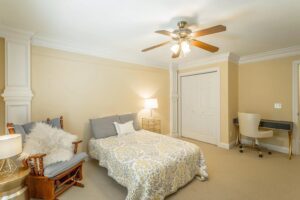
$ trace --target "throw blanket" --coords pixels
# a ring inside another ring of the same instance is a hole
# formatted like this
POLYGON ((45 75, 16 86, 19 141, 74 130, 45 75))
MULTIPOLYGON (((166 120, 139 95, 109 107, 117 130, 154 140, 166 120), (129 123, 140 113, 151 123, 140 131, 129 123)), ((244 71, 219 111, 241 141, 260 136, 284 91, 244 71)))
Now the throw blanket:
POLYGON ((24 148, 19 158, 21 160, 28 158, 31 155, 42 153, 43 154, 48 154, 44 158, 44 165, 45 167, 52 164, 63 161, 69 161, 73 156, 73 146, 72 142, 77 141, 77 136, 71 134, 66 132, 61 129, 54 128, 44 123, 37 123, 33 129, 32 129, 30 134, 26 136, 26 143, 24 144, 24 148))
POLYGON ((122 136, 114 136, 103 139, 91 139, 89 146, 90 153, 93 158, 98 159, 100 165, 108 169, 108 175, 112 177, 119 183, 128 188, 128 194, 126 200, 162 200, 168 195, 177 191, 177 189, 183 186, 193 179, 198 174, 203 180, 208 177, 204 158, 198 146, 181 140, 166 136, 142 130, 137 132, 122 136))

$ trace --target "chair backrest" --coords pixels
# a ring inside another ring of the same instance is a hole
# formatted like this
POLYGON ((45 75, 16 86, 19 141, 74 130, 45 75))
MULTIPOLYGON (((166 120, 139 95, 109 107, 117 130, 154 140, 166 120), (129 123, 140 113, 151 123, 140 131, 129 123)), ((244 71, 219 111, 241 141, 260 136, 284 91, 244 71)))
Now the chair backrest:
POLYGON ((247 113, 238 113, 239 127, 239 128, 241 135, 242 135, 253 138, 257 138, 257 137, 259 133, 259 129, 258 131, 260 120, 261 120, 261 116, 259 114, 247 113))
MULTIPOLYGON (((35 122, 31 122, 26 124, 21 125, 17 125, 12 123, 7 123, 7 127, 10 134, 13 134, 17 132, 23 134, 29 134, 29 131, 28 133, 27 129, 29 130, 34 126, 35 122), (28 126, 31 128, 26 128, 28 126)), ((47 118, 47 120, 43 122, 46 123, 54 127, 58 128, 63 129, 63 117, 61 116, 62 117, 51 119, 47 118)))

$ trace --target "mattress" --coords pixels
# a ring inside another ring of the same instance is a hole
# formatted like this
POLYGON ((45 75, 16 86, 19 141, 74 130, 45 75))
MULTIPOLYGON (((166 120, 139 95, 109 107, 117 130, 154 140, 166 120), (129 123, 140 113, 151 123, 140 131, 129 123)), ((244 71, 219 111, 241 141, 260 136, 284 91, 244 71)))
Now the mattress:
POLYGON ((144 130, 140 130, 123 136, 114 136, 102 139, 91 139, 89 143, 89 152, 91 157, 98 160, 100 166, 107 168, 109 176, 128 189, 126 200, 163 200, 167 195, 172 194, 192 180, 196 175, 202 180, 206 180, 208 176, 204 157, 202 152, 197 145, 178 139, 144 130))

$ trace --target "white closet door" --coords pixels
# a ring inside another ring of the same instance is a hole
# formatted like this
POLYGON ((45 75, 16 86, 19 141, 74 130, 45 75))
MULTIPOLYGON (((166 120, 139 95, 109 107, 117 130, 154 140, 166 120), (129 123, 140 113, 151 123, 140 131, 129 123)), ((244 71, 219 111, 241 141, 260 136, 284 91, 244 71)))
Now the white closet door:
POLYGON ((217 138, 219 123, 218 114, 219 110, 219 92, 218 79, 217 72, 210 72, 206 73, 181 77, 181 132, 182 136, 214 144, 217 144, 217 138))

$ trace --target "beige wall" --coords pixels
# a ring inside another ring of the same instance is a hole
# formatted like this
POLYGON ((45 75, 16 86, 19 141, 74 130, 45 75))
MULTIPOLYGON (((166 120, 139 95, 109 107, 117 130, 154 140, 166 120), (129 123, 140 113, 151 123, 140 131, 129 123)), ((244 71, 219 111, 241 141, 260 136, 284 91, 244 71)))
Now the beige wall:
POLYGON ((150 115, 143 108, 144 98, 154 97, 158 98, 159 108, 154 114, 162 120, 162 133, 169 133, 169 75, 167 70, 142 66, 93 57, 33 46, 32 49, 32 88, 34 95, 32 103, 32 120, 40 120, 61 115, 65 117, 65 129, 70 132, 76 134, 84 140, 84 147, 90 136, 89 119, 110 115, 132 112, 139 112, 140 116, 150 115))
MULTIPOLYGON (((66 130, 77 134, 86 141, 90 134, 88 123, 88 119, 102 116, 132 112, 139 112, 140 116, 149 114, 143 110, 143 98, 152 97, 157 97, 159 101, 159 108, 156 113, 156 117, 162 118, 162 129, 164 133, 169 133, 169 82, 168 71, 164 70, 92 57, 39 47, 32 46, 32 88, 35 95, 32 102, 32 120, 39 120, 60 115, 65 116, 66 130)), ((229 144, 235 140, 236 130, 232 123, 232 119, 236 117, 238 111, 260 113, 263 118, 292 121, 292 61, 300 60, 300 56, 294 56, 271 60, 237 65, 237 64, 225 62, 179 70, 179 73, 190 72, 215 67, 220 67, 221 77, 221 142, 229 144), (275 102, 281 102, 283 106, 280 111, 273 108, 275 102)), ((0 39, 0 91, 2 92, 4 88, 4 39, 0 39)), ((285 133, 276 132, 274 138, 264 142, 287 147, 287 138, 285 133)), ((0 97, 0 134, 4 133, 4 102, 0 97)))
MULTIPOLYGON (((245 64, 241 64, 239 67, 239 110, 242 112, 249 112, 260 113, 263 118, 277 120, 281 120, 292 121, 292 62, 296 60, 300 60, 300 56, 296 56, 292 57, 282 58, 277 59, 245 64), (282 104, 282 109, 278 110, 274 108, 274 103, 281 102, 282 104)), ((283 146, 287 146, 287 137, 285 133, 276 132, 276 136, 272 139, 264 141, 273 144, 283 146)))
POLYGON ((238 73, 238 65, 228 62, 222 62, 218 63, 185 69, 180 69, 178 74, 189 72, 194 72, 210 68, 216 68, 216 67, 220 68, 221 90, 221 142, 227 144, 234 140, 235 128, 232 124, 232 119, 236 116, 237 110, 237 103, 238 99, 237 92, 238 92, 237 87, 238 73))
MULTIPOLYGON (((4 90, 5 86, 5 43, 3 38, 0 38, 0 94, 2 94, 4 90)), ((0 135, 4 134, 5 132, 5 107, 3 98, 0 95, 0 135)))

